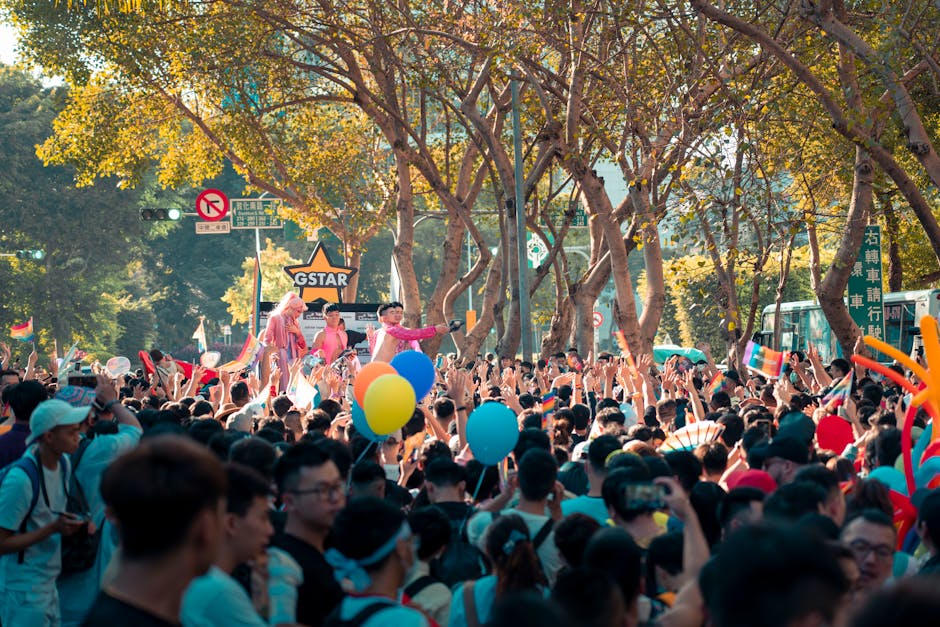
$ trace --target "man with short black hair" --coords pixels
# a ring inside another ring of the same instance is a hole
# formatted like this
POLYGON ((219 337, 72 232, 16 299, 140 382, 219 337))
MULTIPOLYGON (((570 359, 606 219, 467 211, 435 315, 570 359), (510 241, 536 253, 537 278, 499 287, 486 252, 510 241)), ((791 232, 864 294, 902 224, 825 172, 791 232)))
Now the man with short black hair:
POLYGON ((206 572, 218 555, 222 517, 226 490, 226 477, 222 464, 203 447, 183 437, 166 435, 152 437, 118 459, 106 470, 101 483, 101 491, 111 519, 115 521, 121 540, 121 550, 114 578, 104 586, 83 626, 88 627, 115 627, 120 624, 138 627, 162 627, 178 624, 183 593, 192 580, 206 572))
POLYGON ((227 486, 226 511, 222 519, 222 541, 218 557, 208 572, 192 581, 184 594, 181 611, 181 621, 184 626, 213 627, 226 627, 234 625, 241 627, 263 627, 269 623, 260 617, 246 591, 231 574, 237 566, 262 555, 273 533, 269 512, 270 483, 257 471, 236 463, 229 463, 226 467, 227 486))
POLYGON ((321 447, 311 442, 300 442, 284 453, 275 466, 275 480, 287 516, 284 533, 275 538, 273 545, 290 554, 303 570, 303 583, 298 589, 296 621, 308 625, 320 625, 326 617, 342 600, 343 592, 333 575, 333 569, 324 558, 326 538, 337 515, 346 503, 345 488, 338 467, 321 447))
POLYGON ((9 431, 0 436, 0 468, 7 466, 20 458, 26 449, 26 441, 29 436, 29 420, 34 409, 42 402, 48 399, 45 387, 37 381, 27 381, 5 387, 2 391, 3 402, 9 406, 14 422, 9 431))
POLYGON ((607 458, 612 452, 620 450, 621 446, 618 439, 609 435, 602 435, 590 442, 587 451, 587 461, 584 465, 589 484, 589 494, 565 500, 561 503, 562 515, 567 516, 574 513, 581 513, 589 515, 604 526, 609 516, 602 494, 602 487, 607 474, 605 465, 607 458))
POLYGON ((838 477, 835 472, 819 464, 814 464, 802 467, 794 476, 794 482, 801 481, 810 481, 820 486, 826 493, 826 499, 823 505, 822 513, 832 519, 837 527, 841 527, 845 520, 846 512, 846 501, 838 477))
POLYGON ((399 353, 409 350, 421 351, 418 340, 428 339, 436 335, 449 333, 450 328, 448 324, 441 324, 415 329, 406 328, 401 325, 403 314, 403 306, 400 302, 394 301, 380 306, 376 312, 382 327, 370 337, 370 350, 373 361, 389 362, 399 353))
POLYGON ((863 594, 870 594, 882 588, 891 576, 897 536, 897 532, 892 520, 888 515, 878 509, 866 509, 852 515, 846 522, 841 532, 840 538, 854 552, 860 573, 859 586, 863 594))
MULTIPOLYGON (((554 456, 550 452, 537 448, 527 450, 518 462, 519 502, 516 507, 505 510, 504 513, 514 513, 519 515, 526 523, 544 573, 549 582, 553 582, 562 564, 561 557, 555 544, 553 526, 555 520, 562 518, 560 504, 565 490, 557 480, 558 466, 554 456), (546 510, 551 510, 551 516, 545 514, 546 510)), ((471 543, 481 547, 487 529, 494 519, 494 515, 488 512, 480 512, 469 521, 468 534, 471 543)))

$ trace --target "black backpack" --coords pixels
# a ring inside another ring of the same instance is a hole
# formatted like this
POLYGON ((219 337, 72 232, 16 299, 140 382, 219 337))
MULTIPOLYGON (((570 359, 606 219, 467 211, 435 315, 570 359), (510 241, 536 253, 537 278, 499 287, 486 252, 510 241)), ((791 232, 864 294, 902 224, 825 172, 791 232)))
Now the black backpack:
POLYGON ((340 613, 341 609, 341 605, 336 607, 326 618, 323 623, 323 627, 360 627, 374 615, 383 610, 396 605, 393 601, 377 601, 368 605, 348 620, 343 620, 340 613))
POLYGON ((430 574, 450 588, 459 583, 469 580, 475 580, 488 574, 488 563, 483 553, 469 542, 466 529, 468 520, 475 513, 470 507, 462 520, 450 519, 452 532, 450 541, 442 555, 430 563, 430 574))
MULTIPOLYGON (((87 525, 70 536, 63 536, 61 540, 61 578, 90 569, 95 562, 100 544, 103 525, 98 527, 94 534, 89 534, 87 525)), ((93 440, 87 437, 82 439, 78 449, 71 455, 71 472, 69 480, 70 488, 67 493, 67 504, 66 511, 86 518, 90 515, 89 503, 77 478, 76 470, 85 452, 93 440)))

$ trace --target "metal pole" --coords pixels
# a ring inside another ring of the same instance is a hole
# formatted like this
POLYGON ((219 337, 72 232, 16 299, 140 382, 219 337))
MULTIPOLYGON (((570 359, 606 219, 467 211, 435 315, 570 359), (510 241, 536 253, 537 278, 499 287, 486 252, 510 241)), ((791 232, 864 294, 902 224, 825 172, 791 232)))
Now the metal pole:
POLYGON ((523 190, 523 174, 521 128, 519 106, 519 88, 517 79, 511 79, 512 121, 514 145, 515 213, 517 241, 520 322, 521 326, 521 356, 523 361, 531 361, 532 351, 532 332, 526 272, 526 239, 525 206, 523 190))
MULTIPOLYGON (((260 315, 261 289, 258 289, 255 297, 254 310, 255 314, 252 321, 253 331, 256 338, 260 333, 260 315)), ((255 230, 255 243, 256 247, 255 251, 259 270, 259 281, 260 283, 261 267, 261 254, 260 229, 256 228, 255 230)), ((252 288, 253 292, 255 287, 253 284, 252 288)))

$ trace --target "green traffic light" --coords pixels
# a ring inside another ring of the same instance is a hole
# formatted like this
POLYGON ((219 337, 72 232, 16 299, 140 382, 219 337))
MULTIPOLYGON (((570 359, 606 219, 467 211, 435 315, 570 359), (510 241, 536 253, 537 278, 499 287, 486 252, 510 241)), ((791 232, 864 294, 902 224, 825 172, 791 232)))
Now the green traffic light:
POLYGON ((167 212, 167 219, 174 221, 180 220, 182 216, 182 212, 177 208, 170 208, 167 212))
POLYGON ((32 250, 31 249, 30 254, 32 258, 33 259, 38 261, 43 259, 46 253, 42 250, 32 250))

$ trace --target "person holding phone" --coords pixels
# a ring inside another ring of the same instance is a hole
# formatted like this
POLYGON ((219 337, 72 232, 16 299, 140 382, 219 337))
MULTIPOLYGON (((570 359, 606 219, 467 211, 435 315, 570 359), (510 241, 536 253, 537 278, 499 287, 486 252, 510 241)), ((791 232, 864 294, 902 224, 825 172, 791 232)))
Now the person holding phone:
POLYGON ((417 329, 411 329, 401 325, 403 314, 403 305, 397 301, 381 305, 378 309, 377 314, 382 326, 370 339, 370 350, 373 361, 389 362, 399 353, 409 350, 421 351, 418 340, 427 339, 456 331, 463 325, 462 321, 455 320, 447 324, 440 324, 417 329))

